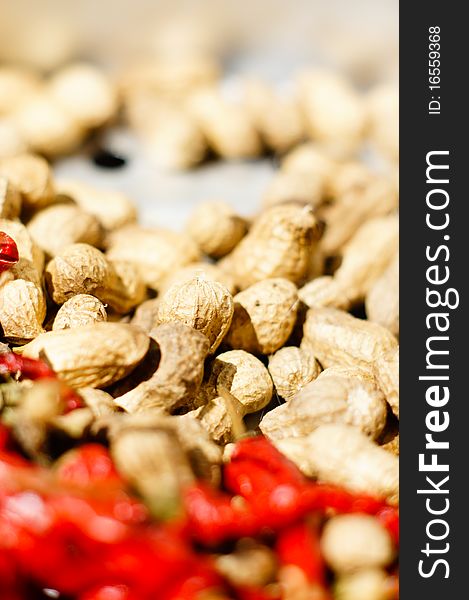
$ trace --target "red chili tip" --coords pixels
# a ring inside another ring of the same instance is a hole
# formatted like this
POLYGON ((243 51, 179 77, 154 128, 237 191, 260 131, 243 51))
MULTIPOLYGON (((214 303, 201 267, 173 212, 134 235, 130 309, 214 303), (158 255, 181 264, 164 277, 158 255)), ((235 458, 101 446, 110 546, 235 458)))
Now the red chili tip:
POLYGON ((15 241, 7 234, 4 232, 0 232, 0 273, 5 271, 9 269, 19 261, 19 255, 18 248, 15 241))

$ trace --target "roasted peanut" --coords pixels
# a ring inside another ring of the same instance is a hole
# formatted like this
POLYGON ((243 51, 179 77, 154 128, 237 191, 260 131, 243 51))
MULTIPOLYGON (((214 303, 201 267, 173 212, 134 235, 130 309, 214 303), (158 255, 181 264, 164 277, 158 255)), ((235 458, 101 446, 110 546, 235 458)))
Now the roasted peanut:
POLYGON ((6 114, 11 112, 28 97, 39 89, 41 84, 39 77, 32 71, 25 68, 1 66, 0 69, 0 115, 6 114))
POLYGON ((298 305, 297 287, 287 279, 273 278, 258 282, 234 296, 234 310, 233 319, 225 341, 233 348, 242 349, 252 353, 269 354, 279 349, 288 340, 296 321, 298 305))
POLYGON ((31 154, 21 154, 21 155, 5 158, 0 161, 0 175, 6 177, 21 195, 23 204, 26 208, 33 209, 42 208, 52 202, 54 198, 54 186, 52 172, 50 167, 46 160, 41 157, 31 154))
POLYGON ((202 277, 197 277, 185 282, 173 284, 160 299, 158 306, 158 319, 160 323, 181 322, 205 334, 210 343, 210 353, 214 353, 229 329, 233 316, 233 298, 227 289, 220 283, 207 280, 202 277))
POLYGON ((336 573, 349 572, 366 568, 386 567, 391 563, 395 555, 395 551, 390 536, 381 524, 374 517, 363 514, 352 514, 350 515, 339 515, 334 517, 327 522, 324 528, 321 540, 322 551, 327 562, 336 573))
POLYGON ((84 326, 97 322, 107 321, 107 316, 106 309, 100 300, 94 296, 86 294, 77 294, 65 302, 58 311, 53 323, 52 330, 54 331, 84 326))
POLYGON ((190 406, 194 401, 202 381, 204 369, 204 361, 209 349, 209 341, 203 334, 181 323, 175 322, 161 324, 152 331, 151 337, 158 345, 161 355, 161 359, 153 375, 126 393, 116 398, 116 404, 129 412, 139 412, 150 409, 158 409, 169 412, 181 407, 190 406))
POLYGON ((301 204, 307 204, 317 208, 323 201, 324 197, 324 185, 322 179, 315 174, 307 171, 294 171, 290 172, 281 170, 275 174, 264 193, 262 201, 263 207, 266 208, 288 202, 293 202, 301 204))
POLYGON ((291 400, 295 395, 299 391, 312 381, 317 378, 320 373, 320 368, 314 356, 310 350, 306 348, 299 348, 292 346, 286 346, 279 350, 269 358, 269 362, 268 369, 273 381, 276 390, 280 397, 287 401, 291 400))
POLYGON ((371 219, 363 224, 343 249, 343 259, 333 278, 325 276, 312 281, 305 285, 299 292, 301 300, 310 307, 318 307, 329 306, 346 309, 363 300, 373 285, 386 269, 398 247, 398 220, 396 216, 389 216, 371 219))
POLYGON ((372 495, 396 503, 398 499, 399 466, 397 457, 378 446, 362 432, 353 426, 341 424, 323 424, 307 436, 300 438, 285 438, 273 441, 280 451, 297 464, 304 474, 311 477, 317 477, 322 481, 342 486, 348 489, 372 495))
POLYGON ((278 152, 284 152, 304 139, 306 134, 303 116, 299 104, 298 99, 293 96, 281 95, 277 93, 265 83, 259 80, 249 79, 244 85, 244 102, 254 124, 266 146, 278 152))
POLYGON ((230 206, 223 202, 217 202, 213 201, 199 204, 192 214, 187 225, 186 229, 189 235, 193 238, 200 248, 203 253, 214 258, 220 258, 231 252, 244 236, 247 230, 247 224, 245 220, 236 214, 230 206))
POLYGON ((249 232, 241 241, 230 254, 220 261, 220 266, 232 272, 238 286, 243 289, 261 280, 272 277, 282 277, 291 281, 296 284, 302 284, 309 274, 316 247, 316 240, 319 235, 318 224, 309 207, 304 207, 292 204, 286 204, 273 207, 264 211, 255 221, 249 232))
POLYGON ((151 298, 143 302, 137 307, 133 316, 130 322, 133 325, 140 328, 148 334, 158 325, 158 308, 159 298, 151 298))
POLYGON ((130 94, 126 100, 126 110, 127 118, 130 124, 141 138, 150 160, 162 169, 177 170, 190 168, 202 161, 207 151, 207 145, 204 137, 194 118, 186 110, 155 95, 144 91, 130 94))
POLYGON ((281 171, 288 173, 309 173, 315 176, 318 181, 322 182, 324 193, 328 196, 330 182, 335 178, 337 167, 337 162, 315 143, 311 142, 307 142, 296 147, 286 154, 281 163, 281 171))
POLYGON ((112 231, 130 223, 133 223, 136 219, 136 208, 127 197, 123 193, 113 190, 107 190, 95 188, 87 184, 78 181, 61 179, 57 183, 57 193, 70 198, 84 211, 95 216, 106 230, 112 231))
POLYGON ((25 141, 22 137, 17 124, 12 116, 4 117, 0 116, 0 160, 10 157, 25 153, 28 149, 25 141))
POLYGON ((0 321, 5 337, 18 343, 31 340, 44 331, 42 326, 46 313, 46 302, 41 282, 44 259, 43 253, 32 240, 26 228, 19 222, 0 219, 0 230, 10 235, 17 244, 19 255, 19 261, 10 270, 3 274, 0 283, 0 321))
POLYGON ((128 261, 135 265, 144 282, 153 289, 158 290, 165 278, 179 268, 199 260, 200 254, 195 242, 181 234, 163 229, 150 229, 132 225, 121 228, 109 235, 107 256, 113 260, 123 260, 128 261))
POLYGON ((118 105, 116 92, 104 74, 90 64, 71 64, 58 71, 51 79, 48 84, 48 90, 50 94, 61 108, 75 122, 81 127, 88 129, 98 127, 111 120, 117 112, 118 105))
POLYGON ((225 445, 235 440, 245 433, 245 428, 243 423, 242 416, 244 411, 238 400, 232 395, 222 390, 223 396, 218 396, 209 400, 206 404, 192 411, 188 414, 199 420, 211 439, 218 443, 225 445))
POLYGON ((13 118, 23 139, 31 150, 52 157, 71 152, 81 143, 84 137, 84 132, 80 125, 71 117, 51 95, 44 90, 26 99, 13 114, 13 118))
MULTIPOLYGON (((368 173, 366 181, 356 185, 346 184, 352 186, 336 198, 335 202, 321 209, 320 216, 326 223, 325 231, 321 241, 321 249, 326 255, 331 256, 342 254, 345 245, 366 220, 376 217, 384 216, 396 210, 398 205, 398 191, 395 183, 387 177, 368 173)), ((363 176, 358 174, 359 179, 363 176)))
POLYGON ((72 297, 78 294, 91 294, 95 296, 105 304, 109 304, 117 312, 126 313, 142 301, 145 296, 145 289, 135 270, 129 265, 119 265, 107 259, 105 255, 97 249, 87 244, 71 244, 58 254, 48 263, 45 273, 46 283, 52 299, 58 304, 62 304, 72 297))
POLYGON ((378 438, 386 422, 387 411, 384 395, 372 378, 362 374, 359 369, 345 369, 333 367, 322 372, 316 379, 305 386, 287 403, 273 409, 263 417, 260 427, 264 434, 274 439, 300 437, 307 435, 321 424, 335 422, 353 425, 374 439, 378 438))
POLYGON ((251 119, 242 106, 229 102, 215 89, 207 89, 196 91, 191 97, 187 104, 189 112, 195 119, 213 150, 222 157, 226 159, 236 159, 254 157, 261 153, 261 145, 259 137, 251 119))
POLYGON ((361 366, 365 368, 373 367, 374 362, 389 352, 397 349, 397 340, 388 330, 374 323, 356 318, 343 311, 331 308, 313 308, 308 310, 304 328, 304 336, 311 346, 314 354, 324 368, 336 365, 349 366, 361 366))
POLYGON ((273 385, 269 373, 259 359, 244 350, 232 350, 218 355, 213 363, 207 379, 202 386, 200 396, 207 400, 222 396, 225 390, 240 403, 239 410, 242 416, 261 410, 270 402, 273 391, 273 385))
POLYGON ((215 564, 217 571, 225 577, 232 585, 241 586, 263 587, 273 580, 277 569, 277 560, 273 551, 266 546, 254 543, 246 540, 244 543, 239 543, 235 551, 229 554, 218 556, 215 560, 215 564))
POLYGON ((46 208, 35 214, 28 224, 27 228, 33 240, 50 256, 54 256, 60 253, 67 245, 75 243, 84 243, 96 246, 100 245, 102 238, 102 229, 97 217, 82 210, 78 206, 70 204, 58 204, 46 208))
POLYGON ((0 219, 14 219, 18 217, 21 209, 21 196, 18 190, 10 182, 6 177, 0 175, 0 219))
POLYGON ((399 348, 396 348, 378 357, 374 365, 374 371, 378 385, 381 387, 394 414, 399 418, 399 348))
POLYGON ((181 283, 199 277, 209 281, 215 281, 225 286, 232 295, 236 292, 236 287, 233 278, 229 272, 222 269, 216 264, 205 262, 195 262, 177 269, 164 278, 159 288, 159 294, 163 295, 170 287, 176 283, 181 283))
POLYGON ((365 131, 366 119, 366 110, 364 101, 345 79, 331 72, 322 71, 318 69, 301 73, 299 79, 299 87, 300 99, 305 115, 309 136, 322 144, 331 152, 339 157, 346 156, 354 153, 363 139, 365 131))
POLYGON ((367 316, 369 320, 377 323, 387 328, 395 335, 399 336, 399 256, 397 252, 393 259, 386 269, 370 288, 367 295, 365 304, 367 316))
POLYGON ((160 518, 167 518, 178 513, 180 506, 181 492, 184 487, 193 483, 194 477, 189 462, 180 445, 175 431, 168 428, 156 428, 143 422, 129 423, 121 427, 111 436, 111 453, 117 468, 121 473, 138 491, 145 499, 153 514, 160 518))
POLYGON ((24 356, 32 358, 44 357, 59 376, 67 383, 75 387, 104 387, 121 379, 133 370, 144 357, 149 347, 149 337, 141 331, 127 324, 100 322, 91 325, 43 333, 30 343, 22 347, 21 351, 24 356))
POLYGON ((390 578, 387 572, 382 569, 376 568, 365 568, 352 573, 346 573, 341 575, 338 579, 335 585, 335 597, 339 600, 390 600, 392 592, 392 587, 390 578))

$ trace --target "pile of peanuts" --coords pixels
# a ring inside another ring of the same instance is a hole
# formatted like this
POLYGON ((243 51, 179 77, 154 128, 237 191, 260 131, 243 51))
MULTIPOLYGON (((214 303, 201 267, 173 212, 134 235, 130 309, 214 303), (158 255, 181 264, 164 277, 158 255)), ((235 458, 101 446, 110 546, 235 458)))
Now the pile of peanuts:
MULTIPOLYGON (((26 453, 47 463, 46 440, 53 430, 72 440, 106 435, 117 466, 143 496, 154 495, 155 472, 168 494, 195 476, 185 455, 198 453, 214 483, 236 439, 250 431, 261 431, 308 476, 397 504, 399 437, 398 343, 399 327, 398 280, 397 95, 393 87, 380 86, 363 95, 336 73, 314 70, 301 73, 291 94, 282 94, 258 80, 244 80, 235 100, 221 90, 217 63, 200 57, 184 63, 140 65, 122 72, 115 82, 91 65, 70 65, 44 79, 23 69, 0 67, 0 229, 16 240, 20 261, 0 276, 0 321, 3 341, 24 357, 44 359, 82 398, 85 406, 60 416, 46 398, 57 391, 42 385, 33 411, 24 410, 31 391, 29 382, 15 383, 21 394, 0 393, 0 416, 16 431, 26 453), (208 201, 196 206, 182 233, 138 225, 135 205, 118 190, 101 191, 84 182, 55 179, 50 159, 77 149, 91 132, 121 119, 140 136, 151 158, 162 168, 187 169, 202 161, 210 150, 227 160, 250 158, 266 150, 279 154, 279 166, 261 200, 261 211, 248 220, 223 201, 208 201), (387 168, 376 172, 358 157, 360 151, 371 142, 387 168), (162 442, 162 424, 175 432, 162 442)), ((379 589, 393 554, 380 527, 357 515, 332 517, 323 533, 323 549, 326 561, 339 578, 342 600, 386 598, 366 591, 379 589)))

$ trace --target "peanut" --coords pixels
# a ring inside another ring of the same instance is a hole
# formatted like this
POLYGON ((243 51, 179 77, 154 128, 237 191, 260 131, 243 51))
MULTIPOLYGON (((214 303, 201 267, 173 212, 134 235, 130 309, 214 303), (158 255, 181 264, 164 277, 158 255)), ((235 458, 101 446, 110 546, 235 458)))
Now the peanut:
POLYGON ((166 277, 176 269, 196 261, 201 257, 195 243, 184 235, 163 229, 149 229, 131 225, 122 228, 109 235, 107 256, 113 260, 119 259, 128 261, 135 265, 143 280, 150 288, 158 290, 166 277))
POLYGON ((205 405, 198 408, 188 414, 198 419, 211 438, 217 443, 225 445, 238 438, 245 433, 245 428, 242 419, 243 410, 238 400, 230 394, 223 392, 224 397, 218 396, 208 401, 205 405))
POLYGON ((337 169, 337 162, 315 143, 311 142, 307 142, 296 147, 286 154, 281 163, 281 171, 288 173, 309 173, 317 178, 322 184, 325 195, 329 190, 330 183, 335 177, 337 169))
POLYGON ((127 118, 130 124, 141 138, 150 159, 159 167, 163 169, 173 170, 188 169, 202 161, 206 153, 207 148, 205 139, 195 120, 186 110, 169 102, 165 101, 159 96, 140 91, 129 95, 126 101, 126 110, 127 118))
POLYGON ((178 512, 182 489, 193 483, 194 477, 188 460, 180 446, 175 430, 151 427, 144 423, 134 423, 130 422, 111 436, 111 453, 117 468, 120 472, 138 491, 145 499, 153 514, 160 518, 168 518, 178 512))
POLYGON ((31 150, 52 157, 70 152, 79 146, 84 137, 84 131, 50 94, 44 90, 30 97, 24 102, 19 107, 13 114, 13 118, 23 139, 31 150))
POLYGON ((312 381, 317 378, 320 373, 320 368, 313 354, 306 348, 299 348, 292 346, 285 346, 279 350, 269 358, 269 362, 268 369, 271 376, 277 393, 287 402, 293 398, 295 394, 312 381))
POLYGON ((0 320, 5 338, 20 343, 31 340, 44 331, 42 326, 46 313, 46 302, 41 282, 44 259, 43 253, 32 240, 26 228, 19 222, 0 219, 0 229, 12 237, 17 245, 19 253, 19 262, 3 275, 0 285, 0 320))
POLYGON ((58 254, 48 263, 45 273, 46 283, 52 299, 58 304, 62 304, 72 297, 78 294, 91 294, 120 313, 126 313, 143 300, 145 292, 144 286, 133 269, 124 265, 125 271, 120 271, 118 265, 113 263, 99 250, 87 244, 71 244, 58 254), (130 275, 133 280, 133 284, 128 278, 130 275))
POLYGON ((189 235, 193 238, 200 248, 203 253, 213 258, 220 258, 231 252, 244 236, 247 230, 247 225, 246 221, 237 215, 229 205, 223 202, 217 202, 213 201, 199 204, 192 214, 186 228, 189 235))
POLYGON ((52 330, 55 331, 83 326, 98 322, 107 321, 107 316, 106 309, 100 300, 92 295, 84 294, 78 294, 65 302, 58 311, 53 323, 52 330))
POLYGON ((308 204, 313 207, 317 207, 323 202, 324 196, 324 185, 322 180, 314 173, 307 171, 294 171, 290 172, 281 170, 275 174, 264 193, 262 204, 264 208, 266 208, 287 202, 295 202, 301 204, 308 204))
POLYGON ((324 235, 321 241, 321 248, 326 255, 331 256, 342 254, 345 245, 365 221, 371 218, 386 215, 396 210, 398 203, 398 194, 396 186, 388 177, 374 175, 370 173, 367 182, 352 187, 337 198, 336 202, 324 208, 320 215, 326 224, 324 235))
POLYGON ((104 74, 94 67, 87 64, 71 64, 55 73, 49 82, 48 89, 50 94, 65 113, 82 128, 89 129, 101 126, 112 119, 116 114, 118 106, 116 93, 113 87, 104 74))
POLYGON ((57 183, 57 193, 70 198, 84 211, 95 216, 106 230, 112 231, 130 223, 133 223, 136 219, 136 208, 124 194, 120 192, 95 188, 87 184, 78 181, 65 179, 60 179, 57 183))
POLYGON ((308 276, 312 261, 312 257, 316 250, 316 239, 318 235, 318 224, 310 208, 298 206, 293 204, 284 204, 265 210, 255 221, 251 229, 231 253, 220 262, 221 267, 231 271, 238 286, 243 289, 261 280, 272 277, 282 277, 300 285, 308 276))
POLYGON ((354 153, 364 137, 366 121, 366 113, 365 104, 356 91, 350 86, 346 80, 333 73, 319 70, 310 70, 299 75, 299 88, 300 98, 305 115, 309 136, 322 144, 332 153, 339 157, 346 156, 354 153))
POLYGON ((353 491, 361 492, 385 499, 394 504, 398 501, 399 466, 397 457, 375 444, 363 432, 352 426, 338 423, 321 425, 307 436, 300 438, 286 438, 273 441, 280 451, 297 464, 304 474, 310 477, 317 477, 322 481, 342 486, 353 491))
POLYGON ((25 153, 27 150, 27 146, 25 141, 22 137, 18 127, 12 116, 4 117, 0 117, 0 160, 6 158, 25 153))
POLYGON ((312 346, 314 354, 324 368, 335 365, 352 366, 373 367, 373 363, 382 356, 397 348, 397 340, 388 330, 374 323, 356 318, 342 311, 332 308, 313 308, 308 310, 304 328, 304 336, 312 346))
POLYGON ((0 219, 14 219, 18 217, 21 209, 21 196, 17 189, 10 183, 8 179, 3 176, 0 176, 0 219))
POLYGON ((273 385, 269 373, 259 359, 245 351, 237 349, 225 352, 218 355, 213 363, 207 379, 202 386, 200 394, 206 400, 213 399, 222 395, 225 390, 241 404, 238 408, 241 416, 259 411, 269 403, 272 397, 273 385))
POLYGON ((357 369, 344 369, 333 367, 322 372, 316 379, 305 386, 287 403, 273 409, 263 417, 260 427, 264 434, 275 439, 301 437, 307 435, 321 424, 334 422, 350 424, 355 426, 374 439, 378 438, 385 425, 387 413, 384 395, 373 380, 364 375, 357 369))
POLYGON ((352 573, 347 573, 340 576, 335 585, 335 597, 339 600, 390 600, 391 596, 391 588, 389 575, 384 570, 377 568, 365 568, 352 573))
POLYGON ((159 298, 151 298, 143 302, 137 307, 133 316, 130 322, 133 325, 140 328, 148 334, 158 325, 158 308, 159 298))
POLYGON ((233 278, 229 272, 221 269, 218 265, 206 262, 195 262, 177 269, 164 278, 159 288, 159 294, 163 295, 170 287, 176 283, 180 283, 199 277, 209 281, 215 281, 225 286, 232 295, 236 292, 236 287, 233 278))
POLYGON ((398 243, 398 219, 395 215, 371 219, 362 225, 343 249, 343 259, 333 278, 327 276, 311 281, 302 288, 299 293, 301 300, 310 307, 318 307, 329 306, 346 309, 364 300, 368 292, 386 269, 397 249, 398 243))
POLYGON ((160 323, 175 322, 181 322, 205 334, 210 343, 210 353, 214 353, 229 329, 233 316, 233 298, 227 289, 220 283, 207 280, 202 277, 197 277, 186 282, 177 283, 167 290, 160 300, 158 307, 158 319, 160 323))
POLYGON ((46 160, 36 155, 30 154, 23 154, 11 157, 0 160, 0 175, 6 177, 21 195, 23 204, 26 208, 31 209, 42 208, 52 202, 54 198, 54 186, 52 172, 50 167, 46 160))
POLYGON ((298 101, 295 97, 278 94, 265 83, 259 80, 250 79, 244 83, 244 102, 254 124, 266 146, 280 153, 284 152, 301 141, 305 136, 305 125, 298 101))
POLYGON ((190 97, 187 104, 189 112, 195 119, 212 149, 222 157, 228 160, 255 157, 261 153, 261 145, 259 137, 249 116, 242 106, 229 102, 215 89, 208 88, 196 92, 190 97))
POLYGON ((127 324, 100 322, 91 325, 43 333, 30 343, 22 347, 21 351, 24 356, 32 358, 44 357, 59 376, 68 384, 75 387, 104 387, 121 379, 133 370, 144 357, 149 347, 149 337, 139 330, 127 324))
POLYGON ((396 252, 394 258, 380 277, 376 280, 368 291, 365 304, 367 316, 370 321, 375 322, 387 328, 395 335, 399 336, 399 256, 396 252))
POLYGON ((225 577, 232 585, 241 586, 263 587, 273 580, 275 576, 277 568, 277 561, 276 556, 272 550, 265 546, 247 540, 243 543, 239 543, 235 551, 229 554, 218 556, 215 560, 215 564, 217 571, 225 577))
POLYGON ((203 377, 204 361, 209 349, 208 339, 201 333, 181 323, 163 323, 152 331, 151 337, 157 343, 161 353, 161 359, 156 369, 151 377, 142 382, 128 392, 116 398, 116 404, 129 412, 139 412, 152 408, 170 412, 180 407, 188 406, 194 401, 203 377))
POLYGON ((59 254, 67 245, 75 243, 84 243, 99 247, 102 240, 102 228, 97 218, 93 215, 85 212, 75 205, 69 204, 58 204, 46 208, 36 213, 27 225, 29 233, 38 246, 51 256, 59 254))
POLYGON ((378 385, 381 387, 394 414, 399 418, 399 348, 396 348, 378 357, 374 365, 374 371, 378 385))
POLYGON ((255 354, 270 354, 279 349, 288 339, 296 322, 298 303, 297 290, 295 285, 286 279, 272 278, 258 282, 234 296, 234 313, 230 328, 226 337, 226 342, 233 348, 242 349, 255 354))
POLYGON ((14 111, 21 102, 39 89, 40 85, 40 79, 34 72, 25 68, 1 66, 0 69, 0 116, 14 111))
POLYGON ((335 572, 343 573, 366 568, 386 567, 391 563, 395 555, 395 551, 390 536, 380 523, 374 517, 363 514, 352 514, 350 515, 339 515, 334 517, 327 522, 324 528, 321 540, 321 549, 327 562, 335 572))

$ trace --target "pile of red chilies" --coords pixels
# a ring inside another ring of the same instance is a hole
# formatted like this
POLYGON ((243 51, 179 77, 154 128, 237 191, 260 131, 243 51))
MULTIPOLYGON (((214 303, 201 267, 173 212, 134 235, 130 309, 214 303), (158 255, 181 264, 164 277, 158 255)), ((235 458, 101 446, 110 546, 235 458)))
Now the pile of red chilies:
MULTIPOLYGON (((280 565, 294 565, 302 571, 306 580, 323 592, 321 600, 330 600, 319 542, 319 523, 324 514, 357 512, 375 515, 398 544, 398 511, 383 502, 366 496, 353 494, 339 488, 310 481, 262 436, 246 438, 237 443, 230 462, 223 469, 223 492, 201 481, 184 491, 182 515, 168 522, 156 522, 140 499, 133 494, 117 472, 106 447, 99 444, 86 444, 64 454, 52 470, 38 466, 24 458, 17 450, 9 430, 0 424, 0 599, 5 600, 24 600, 41 597, 41 590, 49 590, 49 596, 89 600, 201 600, 209 598, 247 600, 281 600, 280 593, 261 588, 233 587, 217 573, 211 555, 222 545, 246 537, 267 541, 275 550, 280 565)), ((45 362, 23 358, 8 352, 0 355, 0 374, 22 379, 57 379, 45 362)), ((81 397, 65 386, 61 387, 64 413, 80 407, 81 397)))

